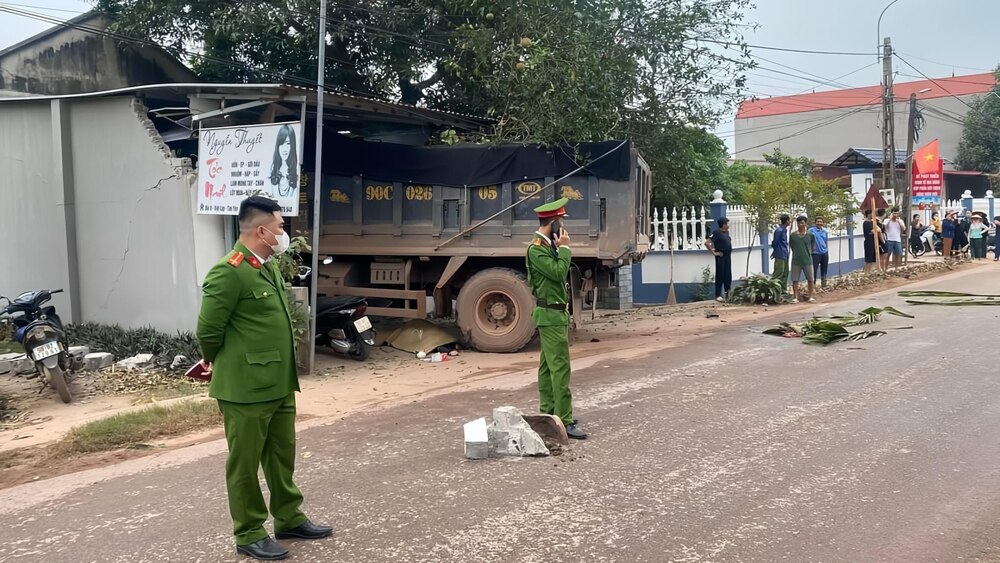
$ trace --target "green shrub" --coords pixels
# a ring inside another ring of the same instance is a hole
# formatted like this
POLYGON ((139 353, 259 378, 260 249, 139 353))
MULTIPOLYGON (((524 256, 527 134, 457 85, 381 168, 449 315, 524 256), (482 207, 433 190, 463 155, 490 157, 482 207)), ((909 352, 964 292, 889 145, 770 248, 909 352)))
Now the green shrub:
POLYGON ((714 285, 714 275, 711 268, 707 266, 702 269, 700 283, 694 287, 691 293, 691 300, 695 302, 709 299, 714 285))
POLYGON ((783 288, 780 280, 772 277, 759 274, 755 274, 749 278, 743 280, 742 284, 732 290, 730 298, 730 301, 737 303, 750 304, 776 304, 780 302, 783 292, 783 288))
POLYGON ((170 365, 176 355, 182 355, 192 360, 201 359, 200 347, 194 334, 189 332, 179 332, 175 335, 166 334, 151 327, 145 327, 134 329, 126 329, 118 325, 103 325, 92 322, 66 326, 67 336, 70 344, 87 346, 96 351, 108 352, 114 355, 117 360, 145 353, 153 354, 158 365, 170 365))

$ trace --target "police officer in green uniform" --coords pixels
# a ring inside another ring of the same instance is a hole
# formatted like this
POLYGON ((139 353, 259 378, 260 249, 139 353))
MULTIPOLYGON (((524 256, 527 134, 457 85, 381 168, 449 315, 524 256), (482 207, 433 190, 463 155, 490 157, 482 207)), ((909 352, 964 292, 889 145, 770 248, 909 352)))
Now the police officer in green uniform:
POLYGON ((562 420, 570 438, 583 439, 587 437, 573 417, 572 398, 569 386, 571 373, 568 334, 569 320, 567 287, 566 283, 571 261, 570 238, 559 219, 566 216, 565 208, 569 199, 563 198, 534 209, 539 218, 540 226, 528 248, 526 260, 529 286, 537 302, 531 316, 540 334, 541 350, 538 377, 541 412, 555 415, 562 420))
POLYGON ((268 514, 258 479, 258 468, 262 467, 270 493, 270 509, 277 538, 318 539, 332 535, 332 528, 311 523, 300 509, 303 497, 293 480, 295 457, 295 392, 299 391, 291 318, 283 282, 272 258, 288 249, 289 238, 284 229, 279 205, 271 199, 254 196, 242 201, 239 212, 240 238, 232 253, 215 265, 205 278, 197 332, 204 358, 212 374, 209 395, 219 401, 229 452, 226 467, 227 491, 238 553, 262 560, 284 559, 289 555, 287 549, 271 539, 263 526, 268 514))

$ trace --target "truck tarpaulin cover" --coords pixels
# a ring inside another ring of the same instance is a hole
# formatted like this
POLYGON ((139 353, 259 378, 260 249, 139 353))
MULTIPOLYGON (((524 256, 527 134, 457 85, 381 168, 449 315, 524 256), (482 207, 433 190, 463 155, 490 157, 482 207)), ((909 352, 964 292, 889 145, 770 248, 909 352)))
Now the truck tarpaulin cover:
POLYGON ((630 144, 619 141, 596 142, 545 148, 534 145, 503 145, 499 146, 463 145, 423 147, 356 140, 339 135, 332 135, 324 141, 324 174, 351 176, 362 176, 374 179, 451 186, 479 186, 523 180, 527 178, 560 177, 570 173, 580 166, 610 151, 614 151, 595 163, 588 165, 580 174, 616 181, 627 181, 630 176, 630 144))

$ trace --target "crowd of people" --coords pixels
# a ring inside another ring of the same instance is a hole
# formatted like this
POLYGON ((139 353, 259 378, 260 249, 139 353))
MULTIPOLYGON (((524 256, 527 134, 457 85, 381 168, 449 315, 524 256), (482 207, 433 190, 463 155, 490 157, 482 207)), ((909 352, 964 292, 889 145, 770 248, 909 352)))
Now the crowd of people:
MULTIPOLYGON (((933 212, 929 224, 924 226, 920 213, 912 216, 909 230, 897 206, 889 210, 877 209, 873 219, 871 210, 865 210, 862 228, 864 243, 864 272, 884 271, 901 266, 906 242, 933 250, 950 260, 957 254, 969 253, 973 260, 986 259, 989 250, 993 250, 995 261, 1000 261, 1000 251, 994 241, 996 233, 1000 233, 1000 215, 993 218, 992 225, 986 224, 986 215, 966 210, 959 218, 959 210, 947 209, 943 220, 938 212, 933 212)), ((808 217, 801 215, 795 218, 795 230, 791 230, 791 216, 783 213, 770 241, 773 277, 779 280, 786 295, 791 281, 791 304, 802 301, 815 302, 816 281, 820 280, 822 289, 827 289, 829 263, 829 236, 823 217, 816 217, 810 227, 808 217), (800 287, 803 277, 806 283, 805 291, 800 287)), ((724 302, 732 287, 731 243, 728 218, 720 218, 715 222, 717 227, 704 245, 715 257, 715 299, 724 302)))

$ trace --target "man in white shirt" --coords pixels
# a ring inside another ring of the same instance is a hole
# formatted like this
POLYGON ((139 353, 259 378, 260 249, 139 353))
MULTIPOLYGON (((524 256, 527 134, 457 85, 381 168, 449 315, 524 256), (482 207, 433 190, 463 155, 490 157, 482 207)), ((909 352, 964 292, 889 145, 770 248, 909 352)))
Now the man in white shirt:
POLYGON ((905 222, 901 219, 898 207, 893 207, 890 217, 885 226, 887 246, 887 253, 893 262, 893 266, 898 268, 901 264, 903 248, 902 241, 902 236, 906 229, 905 222))

